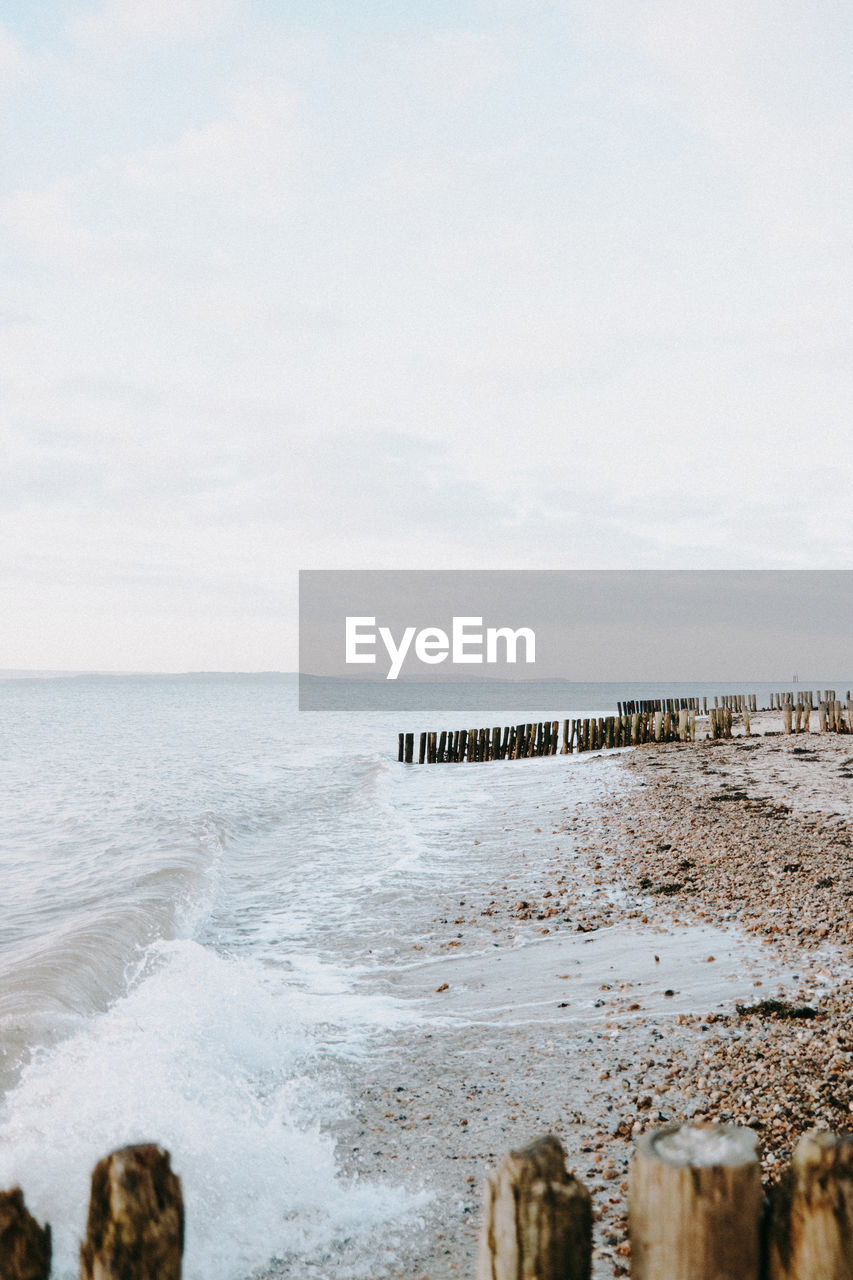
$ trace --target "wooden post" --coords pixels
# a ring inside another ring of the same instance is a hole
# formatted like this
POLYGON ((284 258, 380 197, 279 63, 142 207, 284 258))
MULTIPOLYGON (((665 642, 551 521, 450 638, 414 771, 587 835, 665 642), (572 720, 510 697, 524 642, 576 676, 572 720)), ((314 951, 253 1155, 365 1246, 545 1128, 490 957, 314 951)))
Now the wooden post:
POLYGON ((102 1159, 93 1170, 86 1239, 81 1248, 81 1280, 180 1280, 184 1235, 184 1214, 180 1181, 172 1171, 168 1152, 153 1143, 123 1148, 102 1159))
POLYGON ((750 712, 749 708, 745 705, 743 711, 744 735, 748 737, 751 736, 751 727, 750 712))
POLYGON ((414 733, 407 733, 405 736, 405 763, 413 763, 414 737, 414 733))
POLYGON ((50 1272, 52 1247, 50 1225, 41 1227, 26 1208, 22 1191, 18 1186, 9 1191, 0 1192, 0 1276, 5 1280, 48 1280, 50 1272))
POLYGON ((589 1280, 591 1262, 592 1207, 589 1192, 566 1168, 564 1150, 557 1139, 549 1135, 522 1149, 510 1152, 488 1177, 485 1188, 477 1274, 477 1280, 589 1280))
POLYGON ((759 1273, 761 1220, 763 1204, 760 1169, 755 1149, 757 1136, 751 1129, 730 1125, 681 1126, 673 1124, 640 1135, 630 1173, 629 1208, 632 1280, 757 1280, 759 1273))
POLYGON ((561 754, 567 754, 570 752, 569 739, 569 733, 570 723, 569 719, 564 719, 563 723, 562 746, 561 754))
POLYGON ((788 1185, 783 1183, 774 1203, 769 1249, 769 1280, 853 1280, 853 1135, 838 1137, 828 1132, 813 1131, 801 1138, 794 1152, 788 1185))
POLYGON ((404 762, 404 733, 398 733, 398 762, 404 762))
POLYGON ((792 719, 793 709, 790 703, 786 702, 782 706, 783 720, 783 725, 784 733, 787 735, 791 734, 792 730, 792 719))

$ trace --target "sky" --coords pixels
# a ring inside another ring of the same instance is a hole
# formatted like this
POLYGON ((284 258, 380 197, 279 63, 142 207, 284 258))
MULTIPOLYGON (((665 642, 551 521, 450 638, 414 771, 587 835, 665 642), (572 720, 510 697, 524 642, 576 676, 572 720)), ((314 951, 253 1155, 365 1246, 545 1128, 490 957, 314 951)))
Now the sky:
POLYGON ((294 669, 297 649, 297 574, 299 569, 843 569, 851 566, 853 113, 853 8, 840 0, 385 0, 0 0, 0 255, 0 668, 135 670, 294 669))

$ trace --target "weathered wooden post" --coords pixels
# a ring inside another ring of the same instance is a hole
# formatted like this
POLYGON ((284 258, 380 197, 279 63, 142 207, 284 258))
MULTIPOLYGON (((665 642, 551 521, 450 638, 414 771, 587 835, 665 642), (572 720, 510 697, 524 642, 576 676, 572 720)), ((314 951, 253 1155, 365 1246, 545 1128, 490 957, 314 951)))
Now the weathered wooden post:
POLYGON ((750 712, 747 706, 745 704, 743 711, 743 715, 744 735, 748 737, 751 736, 751 727, 750 712))
POLYGON ((549 1135, 522 1149, 508 1153, 496 1171, 488 1175, 485 1188, 477 1274, 477 1280, 589 1280, 591 1260, 592 1212, 590 1195, 582 1183, 566 1170, 564 1150, 557 1139, 549 1135))
POLYGON ((171 1169, 169 1153, 157 1145, 147 1144, 122 1148, 99 1161, 93 1172, 86 1238, 81 1248, 81 1280, 180 1280, 184 1235, 184 1214, 180 1181, 171 1169))
POLYGON ((815 1131, 803 1136, 795 1149, 788 1181, 782 1184, 775 1198, 769 1244, 768 1273, 771 1280, 853 1280, 853 1135, 838 1137, 831 1133, 815 1131))
POLYGON ((414 741, 414 733, 407 733, 405 736, 405 763, 412 763, 413 759, 414 741))
POLYGON ((758 1280, 760 1261, 760 1233, 763 1202, 759 1162, 755 1151, 757 1135, 750 1129, 732 1125, 712 1124, 697 1126, 672 1124, 643 1134, 638 1138, 630 1175, 629 1224, 631 1243, 631 1273, 633 1280, 758 1280))
POLYGON ((791 734, 792 730, 792 723, 793 707, 787 700, 783 705, 782 709, 783 717, 783 725, 784 733, 787 735, 791 734))
POLYGON ((0 1192, 0 1277, 4 1280, 49 1280, 52 1248, 50 1225, 41 1227, 26 1208, 22 1191, 18 1186, 9 1191, 0 1192))
POLYGON ((818 707, 820 731, 822 733, 827 732, 827 703, 821 700, 818 707))

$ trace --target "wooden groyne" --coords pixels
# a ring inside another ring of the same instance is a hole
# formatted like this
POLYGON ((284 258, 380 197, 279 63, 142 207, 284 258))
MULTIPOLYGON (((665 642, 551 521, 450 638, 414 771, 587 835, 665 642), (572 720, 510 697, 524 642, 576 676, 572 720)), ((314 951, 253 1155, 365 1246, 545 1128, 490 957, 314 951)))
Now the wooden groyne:
MULTIPOLYGON (((802 1137, 779 1185, 767 1196, 762 1185, 756 1131, 737 1125, 709 1123, 701 1125, 673 1124, 644 1133, 637 1139, 630 1169, 628 1207, 631 1277, 643 1280, 853 1280, 853 1137, 815 1131, 802 1137)), ((593 1202, 583 1183, 566 1168, 565 1154, 558 1140, 550 1135, 507 1155, 487 1181, 476 1280, 589 1280, 591 1274, 593 1202)))
POLYGON ((697 716, 707 717, 707 738, 731 738, 735 714, 741 717, 745 736, 751 735, 751 714, 778 709, 782 713, 782 732, 811 732, 811 711, 818 710, 820 732, 848 733, 853 726, 853 702, 848 689, 845 704, 830 690, 807 693, 770 695, 771 707, 758 707, 755 693, 714 696, 710 707, 708 697, 698 698, 661 699, 618 703, 619 713, 615 716, 555 719, 511 725, 425 731, 417 735, 404 732, 398 733, 398 762, 422 764, 476 762, 526 758, 634 746, 652 742, 696 742, 697 716))
MULTIPOLYGON (((629 1178, 628 1215, 632 1277, 643 1280, 853 1280, 853 1138, 816 1130, 801 1138, 781 1182, 767 1195, 762 1185, 756 1133, 750 1128, 712 1122, 699 1125, 671 1124, 644 1132, 636 1140, 629 1178)), ((557 1137, 549 1135, 508 1153, 485 1181, 476 1280, 590 1280, 595 1209, 588 1189, 567 1167, 565 1152, 557 1137)), ((155 1143, 123 1148, 100 1160, 93 1173, 87 1227, 80 1253, 80 1280, 180 1280, 184 1242, 184 1208, 180 1180, 171 1170, 169 1153, 155 1143)), ((0 1193, 0 1277, 4 1280, 49 1280, 51 1268, 51 1228, 39 1225, 26 1208, 21 1188, 0 1193)))

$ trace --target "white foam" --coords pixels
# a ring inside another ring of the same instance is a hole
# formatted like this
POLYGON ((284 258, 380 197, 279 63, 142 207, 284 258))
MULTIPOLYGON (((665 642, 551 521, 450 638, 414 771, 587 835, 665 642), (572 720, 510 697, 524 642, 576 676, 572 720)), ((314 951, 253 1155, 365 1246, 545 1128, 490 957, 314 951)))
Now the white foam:
POLYGON ((726 1125, 706 1125, 702 1126, 684 1125, 675 1131, 659 1135, 655 1141, 655 1148, 671 1164, 680 1166, 707 1167, 722 1165, 738 1165, 755 1160, 755 1150, 759 1135, 748 1129, 726 1125))
MULTIPOLYGON (((338 1175, 333 1142, 321 1125, 340 1114, 344 1102, 319 1080, 311 1023, 317 1019, 317 998, 291 985, 282 970, 222 957, 194 942, 180 941, 154 946, 128 995, 66 1042, 37 1056, 5 1100, 0 1127, 0 1186, 22 1185, 30 1211, 54 1228, 54 1280, 70 1280, 78 1274, 77 1252, 86 1217, 91 1169, 100 1157, 125 1144, 155 1140, 168 1149, 183 1184, 187 1218, 185 1280, 238 1280, 277 1256, 305 1256, 346 1239, 356 1254, 379 1224, 398 1223, 418 1210, 419 1198, 399 1188, 344 1182, 338 1175)), ((351 1024, 370 1015, 376 1004, 349 1003, 351 1024)), ((333 1006, 342 1006, 346 992, 329 983, 333 1006)))

